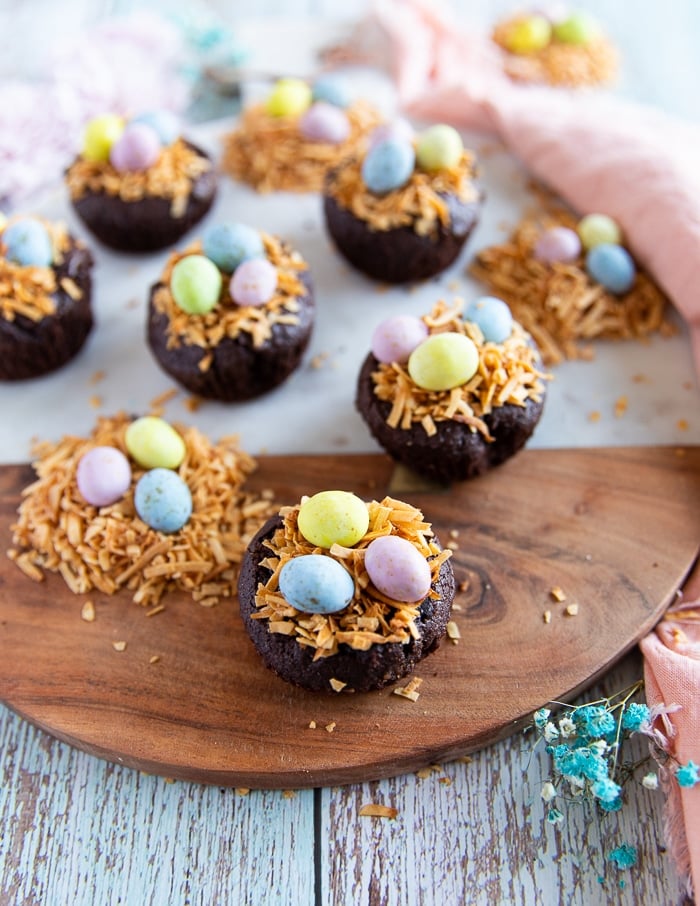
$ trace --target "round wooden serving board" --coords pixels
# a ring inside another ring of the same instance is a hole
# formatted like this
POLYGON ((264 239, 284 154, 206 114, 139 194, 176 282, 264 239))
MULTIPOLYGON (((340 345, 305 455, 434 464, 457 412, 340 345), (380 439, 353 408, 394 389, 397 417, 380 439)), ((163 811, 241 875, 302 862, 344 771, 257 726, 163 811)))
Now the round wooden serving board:
MULTIPOLYGON (((282 504, 328 487, 352 490, 367 500, 391 493, 420 507, 444 543, 457 541, 453 562, 459 585, 454 618, 462 634, 458 644, 448 642, 419 666, 420 696, 414 703, 387 690, 366 694, 309 694, 284 683, 264 668, 241 626, 235 599, 208 610, 180 594, 168 597, 166 610, 151 618, 124 593, 113 597, 91 594, 98 616, 92 624, 79 618, 85 598, 71 594, 57 575, 34 584, 4 555, 0 560, 0 698, 12 709, 51 734, 94 755, 164 776, 238 787, 293 788, 339 784, 393 775, 463 754, 514 732, 544 702, 569 698, 600 675, 656 623, 693 564, 700 540, 700 448, 644 448, 525 451, 488 476, 447 489, 424 488, 381 455, 261 457, 252 485, 273 488, 282 504), (558 585, 566 595, 565 603, 554 602, 549 591, 558 585), (576 616, 564 613, 569 603, 579 604, 576 616), (114 640, 128 643, 124 652, 114 651, 114 640)), ((29 465, 0 467, 0 543, 6 551, 21 491, 34 477, 29 465)))

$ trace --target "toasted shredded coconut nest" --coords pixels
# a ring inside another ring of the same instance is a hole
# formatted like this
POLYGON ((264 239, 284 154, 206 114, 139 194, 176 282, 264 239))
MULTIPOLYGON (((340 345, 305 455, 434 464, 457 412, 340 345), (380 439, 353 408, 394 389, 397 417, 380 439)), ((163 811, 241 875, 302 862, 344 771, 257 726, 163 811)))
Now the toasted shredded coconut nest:
MULTIPOLYGON (((364 568, 364 557, 367 546, 376 537, 393 534, 409 540, 429 562, 432 582, 436 581, 442 565, 451 555, 450 549, 441 549, 434 539, 430 524, 424 521, 422 512, 413 506, 386 496, 381 502, 373 501, 367 504, 369 512, 369 527, 364 537, 351 549, 335 544, 329 551, 315 546, 306 540, 298 529, 297 521, 300 504, 279 510, 284 523, 265 544, 272 552, 260 564, 273 572, 266 584, 259 584, 255 598, 257 612, 252 614, 253 619, 268 620, 269 631, 294 637, 299 644, 315 649, 314 660, 336 654, 341 643, 357 650, 367 650, 374 644, 397 643, 404 644, 419 635, 415 623, 422 602, 409 603, 399 602, 385 596, 372 585, 364 568), (343 610, 331 615, 302 613, 289 604, 279 591, 279 573, 284 564, 294 557, 313 553, 327 555, 338 561, 352 576, 355 586, 353 601, 343 610)), ((438 598, 437 594, 432 588, 428 596, 438 598)))
POLYGON ((593 358, 593 349, 585 342, 600 338, 618 340, 646 337, 656 331, 669 336, 676 330, 665 316, 667 299, 648 274, 638 268, 635 283, 629 292, 621 296, 613 295, 589 277, 585 269, 583 253, 576 262, 547 264, 534 259, 533 248, 541 232, 545 229, 556 226, 576 227, 577 218, 563 210, 527 215, 504 244, 488 247, 478 252, 469 269, 471 275, 485 283, 494 293, 508 303, 514 316, 536 340, 546 364, 556 364, 566 359, 593 358))
MULTIPOLYGON (((36 322, 55 313, 56 303, 52 295, 58 288, 54 267, 62 262, 64 255, 70 247, 72 240, 63 224, 50 222, 37 217, 45 227, 51 239, 53 252, 53 265, 48 267, 24 266, 8 260, 5 256, 6 250, 0 232, 0 317, 7 321, 13 321, 19 315, 36 322)), ((82 290, 69 277, 64 277, 61 282, 61 286, 74 301, 82 297, 82 290)), ((3 229, 6 229, 17 218, 11 218, 3 229)))
POLYGON ((397 363, 381 363, 372 374, 375 395, 381 400, 391 402, 392 408, 386 420, 389 427, 406 430, 419 422, 430 437, 437 432, 436 423, 447 420, 462 422, 489 441, 493 439, 483 418, 495 408, 507 404, 524 406, 528 399, 541 400, 547 375, 539 369, 539 356, 522 327, 515 322, 510 337, 502 344, 485 342, 478 325, 462 320, 463 301, 458 299, 452 307, 440 300, 430 313, 422 318, 431 335, 446 332, 460 333, 472 339, 480 353, 477 373, 466 383, 447 391, 431 391, 421 388, 412 380, 405 365, 397 363))
POLYGON ((308 141, 299 131, 299 117, 278 117, 269 115, 262 104, 254 105, 244 111, 237 129, 225 136, 221 166, 222 170, 234 179, 251 184, 259 193, 281 190, 304 192, 317 192, 321 190, 327 171, 354 152, 358 144, 380 121, 379 112, 365 102, 357 101, 344 110, 350 122, 350 135, 346 141, 338 144, 308 141))
MULTIPOLYGON (((175 303, 170 290, 170 280, 173 268, 178 261, 189 255, 202 253, 202 242, 197 241, 183 251, 172 253, 161 277, 161 283, 152 295, 155 310, 167 316, 167 347, 171 349, 184 345, 193 345, 212 350, 225 338, 234 338, 242 332, 250 334, 255 348, 259 348, 271 337, 274 324, 298 324, 299 299, 307 290, 298 275, 309 267, 300 255, 277 237, 260 232, 268 260, 277 270, 277 285, 273 296, 264 306, 239 306, 232 299, 230 293, 230 280, 224 275, 220 300, 213 310, 203 315, 192 315, 185 312, 175 303)), ((211 365, 213 354, 205 357, 198 366, 205 372, 211 365)))
POLYGON ((454 195, 464 203, 479 199, 479 193, 473 180, 476 174, 475 157, 470 151, 464 151, 458 166, 429 173, 417 167, 405 185, 384 195, 376 195, 368 190, 362 178, 362 159, 358 157, 351 159, 330 174, 325 190, 342 207, 350 210, 355 217, 367 223, 372 230, 381 231, 411 226, 417 234, 422 236, 434 234, 439 224, 445 227, 450 225, 450 212, 444 195, 454 195))
POLYGON ((581 46, 559 41, 553 35, 550 42, 541 50, 527 54, 516 54, 508 51, 508 34, 513 25, 523 17, 516 16, 497 24, 492 35, 493 40, 504 50, 504 69, 511 78, 518 81, 548 84, 563 87, 582 87, 609 84, 617 77, 619 66, 619 55, 616 48, 607 37, 601 35, 581 46))
POLYGON ((71 198, 77 200, 86 194, 103 192, 111 196, 118 196, 123 202, 134 202, 150 196, 171 200, 170 214, 175 218, 182 217, 185 213, 194 182, 204 173, 212 168, 212 162, 179 137, 173 144, 162 148, 158 160, 148 169, 141 171, 118 172, 108 161, 89 161, 79 157, 66 171, 66 180, 71 198))
POLYGON ((273 511, 269 494, 257 495, 242 491, 246 477, 256 468, 255 460, 240 450, 236 436, 224 437, 215 445, 196 429, 175 425, 186 444, 186 457, 177 471, 192 493, 193 513, 186 525, 179 531, 168 535, 150 528, 137 516, 133 501, 134 487, 145 470, 132 463, 132 483, 125 496, 115 504, 99 508, 85 503, 76 486, 76 471, 79 460, 88 450, 100 445, 115 446, 128 456, 123 438, 131 419, 123 413, 100 419, 88 439, 65 435, 58 443, 42 442, 35 447, 37 480, 23 491, 17 523, 12 526, 14 547, 7 554, 32 580, 43 581, 45 570, 60 573, 70 590, 79 595, 95 590, 111 595, 124 587, 130 590, 136 603, 152 607, 168 590, 188 591, 202 606, 210 606, 233 593, 238 567, 250 538, 273 511))

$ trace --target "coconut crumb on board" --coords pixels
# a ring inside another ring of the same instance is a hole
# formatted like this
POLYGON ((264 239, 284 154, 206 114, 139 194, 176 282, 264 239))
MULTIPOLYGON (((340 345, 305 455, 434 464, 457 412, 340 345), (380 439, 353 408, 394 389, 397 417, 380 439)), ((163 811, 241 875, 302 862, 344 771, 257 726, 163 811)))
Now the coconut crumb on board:
POLYGON ((117 641, 113 641, 112 644, 113 649, 118 652, 123 652, 127 646, 127 642, 122 640, 117 641))
POLYGON ((423 683, 423 679, 418 677, 413 677, 406 686, 402 687, 393 688, 393 694, 400 696, 414 702, 418 700, 420 694, 418 690, 423 683))
POLYGON ((81 617, 84 621, 89 622, 94 622, 96 618, 96 613, 95 609, 94 604, 91 600, 86 600, 81 609, 81 617))

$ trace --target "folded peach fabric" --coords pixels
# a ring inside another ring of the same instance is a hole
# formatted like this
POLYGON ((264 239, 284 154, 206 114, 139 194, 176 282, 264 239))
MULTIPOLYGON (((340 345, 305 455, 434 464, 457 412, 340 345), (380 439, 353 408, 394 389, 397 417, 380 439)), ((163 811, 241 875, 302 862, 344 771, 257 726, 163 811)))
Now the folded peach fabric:
MULTIPOLYGON (((433 0, 377 0, 370 17, 358 27, 346 51, 350 58, 357 50, 367 63, 366 48, 370 46, 375 63, 388 67, 394 78, 402 108, 416 119, 447 122, 495 135, 537 176, 581 213, 603 212, 617 219, 635 256, 655 277, 690 325, 696 363, 700 372, 700 126, 597 90, 575 91, 515 84, 502 72, 500 52, 488 37, 452 23, 433 0)), ((676 730, 670 753, 682 762, 700 763, 700 624, 690 608, 683 619, 665 621, 642 642, 649 705, 681 705, 670 717, 676 730)), ((700 890, 700 785, 682 790, 671 780, 667 804, 669 843, 682 873, 692 872, 696 890, 700 890)))

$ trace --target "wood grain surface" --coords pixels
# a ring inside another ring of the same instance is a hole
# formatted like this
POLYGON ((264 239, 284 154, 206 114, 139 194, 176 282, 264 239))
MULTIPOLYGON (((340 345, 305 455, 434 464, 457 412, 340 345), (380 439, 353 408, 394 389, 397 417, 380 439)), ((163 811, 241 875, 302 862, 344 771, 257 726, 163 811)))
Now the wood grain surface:
MULTIPOLYGON (((314 695, 284 683, 264 668, 243 631, 234 601, 213 609, 197 607, 185 596, 172 595, 164 612, 151 619, 125 595, 90 595, 98 610, 95 623, 84 623, 79 616, 84 597, 72 595, 56 575, 39 584, 31 582, 7 559, 0 566, 0 690, 6 704, 46 731, 95 755, 153 773, 223 785, 262 788, 320 786, 386 777, 478 748, 514 731, 535 708, 550 700, 569 697, 603 672, 655 623, 695 559, 700 535, 695 503, 700 495, 700 449, 614 448, 598 450, 525 452, 491 475, 446 490, 405 484, 384 456, 263 457, 254 483, 274 489, 281 503, 330 486, 351 490, 368 499, 390 491, 421 507, 444 541, 452 540, 456 581, 467 589, 457 596, 455 618, 463 636, 457 645, 446 642, 416 673, 425 680, 416 704, 390 693, 314 695), (559 585, 567 602, 555 603, 548 592, 559 585), (564 612, 569 602, 579 605, 575 617, 564 612), (125 640, 127 649, 117 653, 111 644, 125 640), (549 625, 542 620, 545 609, 553 613, 549 625)), ((19 466, 0 470, 0 537, 7 548, 20 490, 31 478, 31 469, 19 466)))

